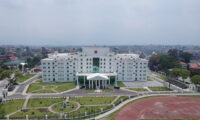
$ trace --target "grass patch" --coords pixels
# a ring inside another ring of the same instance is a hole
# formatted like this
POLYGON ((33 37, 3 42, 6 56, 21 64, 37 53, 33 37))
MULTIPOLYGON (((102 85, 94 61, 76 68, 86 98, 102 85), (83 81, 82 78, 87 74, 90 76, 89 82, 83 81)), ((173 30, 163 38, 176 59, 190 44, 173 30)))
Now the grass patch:
POLYGON ((42 83, 42 79, 38 79, 40 80, 36 80, 35 83, 42 83))
POLYGON ((109 104, 117 97, 70 97, 70 101, 75 101, 81 104, 82 105, 96 105, 105 104, 109 104))
POLYGON ((59 112, 68 112, 73 110, 77 108, 78 107, 77 104, 76 104, 72 102, 66 102, 66 108, 63 107, 64 102, 60 102, 62 103, 55 104, 52 108, 54 111, 59 112))
POLYGON ((0 114, 4 116, 18 110, 22 108, 23 105, 25 100, 24 99, 22 100, 8 100, 6 104, 0 104, 0 114))
POLYGON ((138 92, 142 92, 149 91, 147 89, 143 88, 128 88, 129 90, 133 90, 138 92))
POLYGON ((41 119, 41 118, 45 119, 45 115, 48 115, 48 118, 59 118, 59 115, 57 114, 52 113, 46 108, 42 108, 38 109, 27 109, 20 111, 22 112, 17 112, 17 113, 11 116, 10 117, 10 118, 17 119, 25 119, 26 117, 27 114, 29 118, 30 119, 41 119))
POLYGON ((103 111, 110 109, 112 106, 94 106, 96 107, 92 106, 86 106, 88 107, 84 106, 81 106, 83 107, 79 107, 81 108, 76 111, 71 113, 69 113, 68 112, 67 117, 70 118, 81 116, 85 116, 85 112, 87 112, 87 115, 90 115, 101 112, 101 109, 103 109, 103 111))
POLYGON ((130 98, 127 96, 120 96, 113 104, 116 106, 122 102, 130 98))
POLYGON ((65 100, 65 98, 51 98, 53 99, 47 98, 39 98, 37 99, 29 99, 27 106, 28 107, 30 108, 35 107, 48 107, 54 103, 59 102, 61 102, 65 100))
POLYGON ((59 86, 55 89, 56 91, 61 92, 72 89, 76 87, 75 83, 74 82, 72 83, 63 83, 63 85, 59 86))
POLYGON ((147 77, 147 81, 154 81, 152 79, 148 78, 147 77))
POLYGON ((172 89, 165 87, 149 87, 150 90, 155 91, 172 91, 172 89))
POLYGON ((118 87, 126 87, 123 82, 119 81, 117 83, 118 87))
POLYGON ((167 80, 167 77, 162 75, 156 75, 157 77, 158 78, 165 81, 167 80))
POLYGON ((29 79, 35 75, 36 74, 28 74, 24 75, 21 77, 17 79, 16 78, 16 82, 21 83, 29 79))
POLYGON ((42 89, 42 86, 33 84, 29 84, 31 85, 29 86, 27 92, 30 93, 34 93, 35 90, 39 90, 42 89))
POLYGON ((72 89, 76 87, 74 82, 68 83, 43 83, 41 82, 43 81, 39 80, 37 81, 35 82, 37 83, 32 83, 29 87, 27 91, 27 93, 56 93, 56 91, 58 92, 62 92, 67 90, 72 89), (53 89, 55 90, 52 90, 53 89))

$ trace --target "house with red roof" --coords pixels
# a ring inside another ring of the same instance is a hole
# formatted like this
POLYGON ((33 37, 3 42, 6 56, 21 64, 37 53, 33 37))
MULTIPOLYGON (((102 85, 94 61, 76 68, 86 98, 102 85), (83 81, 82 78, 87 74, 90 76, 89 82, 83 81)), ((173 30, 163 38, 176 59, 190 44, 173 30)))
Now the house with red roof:
POLYGON ((191 63, 189 68, 190 72, 195 73, 196 73, 200 74, 200 63, 197 64, 191 63))
POLYGON ((183 62, 180 62, 181 68, 183 69, 187 69, 187 63, 183 62))

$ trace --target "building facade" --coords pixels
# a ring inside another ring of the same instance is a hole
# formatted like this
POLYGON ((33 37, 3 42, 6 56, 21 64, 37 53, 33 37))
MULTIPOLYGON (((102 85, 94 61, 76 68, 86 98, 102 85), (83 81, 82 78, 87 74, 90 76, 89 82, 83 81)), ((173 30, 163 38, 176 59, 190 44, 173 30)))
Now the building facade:
POLYGON ((117 81, 146 81, 147 79, 147 67, 148 61, 144 59, 139 58, 139 55, 133 54, 117 54, 113 52, 112 53, 108 47, 82 47, 82 52, 74 53, 57 53, 49 54, 47 59, 42 59, 41 64, 43 75, 42 74, 43 82, 68 82, 77 81, 77 85, 78 83, 78 78, 80 77, 84 77, 84 86, 85 84, 85 80, 87 80, 87 78, 94 78, 94 79, 107 77, 109 78, 114 76, 116 82, 117 81), (98 72, 98 74, 95 78, 95 74, 97 74, 98 72))

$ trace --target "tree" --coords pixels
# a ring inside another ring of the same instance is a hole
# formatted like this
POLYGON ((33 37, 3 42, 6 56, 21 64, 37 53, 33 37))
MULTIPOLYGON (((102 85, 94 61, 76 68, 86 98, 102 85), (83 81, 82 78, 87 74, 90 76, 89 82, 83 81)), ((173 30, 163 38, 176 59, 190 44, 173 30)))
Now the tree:
POLYGON ((190 71, 183 69, 178 68, 174 68, 170 73, 172 75, 178 77, 182 77, 184 83, 184 79, 188 78, 190 75, 190 71))
POLYGON ((166 55, 162 55, 164 56, 160 56, 159 63, 159 69, 168 70, 169 69, 176 68, 180 68, 180 66, 179 62, 176 58, 166 55))
POLYGON ((159 63, 159 60, 160 56, 158 55, 153 55, 150 57, 149 64, 150 69, 154 71, 156 70, 158 69, 156 69, 159 63))
POLYGON ((10 78, 12 73, 12 71, 8 70, 4 70, 4 71, 0 73, 0 77, 1 79, 10 78))
POLYGON ((180 69, 178 68, 174 68, 174 70, 173 68, 171 72, 170 70, 170 74, 176 77, 180 76, 180 69))
POLYGON ((16 71, 15 74, 15 79, 17 79, 23 76, 22 72, 18 71, 16 71))
POLYGON ((188 78, 190 75, 190 71, 183 69, 181 69, 181 77, 184 79, 188 78))
POLYGON ((168 51, 168 55, 175 58, 178 58, 178 50, 176 49, 171 49, 168 51))
POLYGON ((196 75, 191 78, 191 82, 196 85, 200 85, 200 75, 196 75))
POLYGON ((182 52, 180 55, 181 58, 183 58, 184 62, 189 63, 193 55, 190 53, 186 52, 182 52))

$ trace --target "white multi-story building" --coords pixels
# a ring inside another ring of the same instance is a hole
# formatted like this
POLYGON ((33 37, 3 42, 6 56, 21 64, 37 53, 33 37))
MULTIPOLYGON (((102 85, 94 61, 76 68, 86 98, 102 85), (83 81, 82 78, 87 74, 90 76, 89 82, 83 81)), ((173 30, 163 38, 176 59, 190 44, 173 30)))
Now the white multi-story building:
POLYGON ((48 58, 42 60, 42 68, 43 76, 42 74, 43 82, 68 82, 77 81, 77 85, 79 85, 81 77, 82 79, 83 77, 82 84, 83 84, 87 86, 89 83, 89 88, 97 88, 95 87, 104 88, 108 86, 106 85, 111 83, 111 78, 114 78, 114 81, 146 81, 147 79, 147 65, 148 61, 144 59, 139 58, 139 55, 133 54, 116 54, 110 51, 111 50, 107 47, 83 47, 82 52, 74 53, 56 53, 50 54, 49 53, 48 58))

